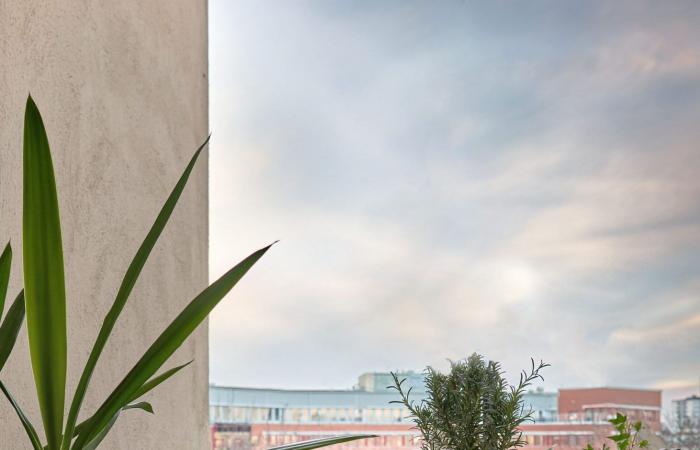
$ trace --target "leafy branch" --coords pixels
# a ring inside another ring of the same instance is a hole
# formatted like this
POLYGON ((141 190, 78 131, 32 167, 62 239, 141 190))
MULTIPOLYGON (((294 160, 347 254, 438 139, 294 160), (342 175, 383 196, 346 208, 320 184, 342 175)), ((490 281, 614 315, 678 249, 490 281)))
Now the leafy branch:
MULTIPOLYGON (((629 421, 627 416, 617 413, 616 417, 607 421, 612 424, 617 434, 606 437, 616 443, 617 450, 630 450, 647 448, 649 444, 647 440, 641 438, 640 433, 643 428, 642 422, 638 421, 633 423, 629 421)), ((594 450, 590 442, 584 450, 594 450)), ((604 442, 601 450, 611 450, 604 442)))

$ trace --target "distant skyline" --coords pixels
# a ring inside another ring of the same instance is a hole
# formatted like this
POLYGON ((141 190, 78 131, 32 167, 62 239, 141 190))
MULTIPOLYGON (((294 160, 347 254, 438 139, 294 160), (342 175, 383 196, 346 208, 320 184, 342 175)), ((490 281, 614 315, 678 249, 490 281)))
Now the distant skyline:
POLYGON ((512 379, 534 356, 553 365, 544 372, 546 388, 604 385, 693 390, 700 375, 700 34, 700 2, 455 2, 212 1, 210 7, 210 272, 212 280, 254 249, 281 239, 210 317, 210 379, 217 384, 290 388, 350 387, 361 372, 448 366, 446 362, 477 352, 499 361, 512 379))

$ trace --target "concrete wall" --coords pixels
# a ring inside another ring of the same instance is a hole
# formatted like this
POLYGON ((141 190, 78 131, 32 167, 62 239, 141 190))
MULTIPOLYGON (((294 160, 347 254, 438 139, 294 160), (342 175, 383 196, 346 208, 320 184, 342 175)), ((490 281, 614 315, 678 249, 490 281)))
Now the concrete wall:
MULTIPOLYGON (((21 285, 21 157, 23 108, 27 94, 30 90, 44 117, 54 158, 62 219, 68 296, 69 336, 68 398, 72 393, 103 318, 112 301, 126 267, 192 153, 207 134, 207 6, 204 0, 121 0, 113 2, 84 1, 44 2, 37 0, 0 0, 0 242, 11 238, 16 251, 10 293, 14 297, 21 285)), ((163 328, 207 282, 207 156, 202 157, 178 207, 138 283, 99 364, 83 412, 92 413, 163 328)), ((136 410, 124 414, 101 449, 205 449, 208 445, 207 418, 207 329, 203 325, 172 359, 170 365, 194 359, 192 365, 149 397, 156 411, 155 417, 136 410)), ((40 423, 29 362, 24 328, 18 346, 1 375, 34 422, 40 423)), ((29 449, 18 421, 3 399, 0 403, 0 449, 29 449)))

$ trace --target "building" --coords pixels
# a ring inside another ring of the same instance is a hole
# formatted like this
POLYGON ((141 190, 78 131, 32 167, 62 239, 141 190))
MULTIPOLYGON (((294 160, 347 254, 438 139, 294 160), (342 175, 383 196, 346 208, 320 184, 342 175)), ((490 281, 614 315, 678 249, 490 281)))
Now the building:
MULTIPOLYGON (((406 411, 402 405, 389 403, 399 398, 394 392, 370 392, 359 390, 290 390, 228 387, 210 386, 210 419, 212 423, 233 423, 318 424, 340 423, 381 424, 404 423, 406 411)), ((423 396, 415 395, 417 401, 421 400, 423 396)))
POLYGON ((558 392, 546 392, 541 388, 536 389, 536 390, 525 393, 524 398, 524 407, 526 411, 531 411, 533 420, 539 423, 544 422, 552 422, 558 420, 558 392))
POLYGON ((689 421, 696 422, 700 421, 700 397, 696 395, 692 395, 692 396, 682 399, 672 401, 672 411, 674 419, 679 423, 689 421))
POLYGON ((522 427, 523 437, 529 444, 527 448, 533 450, 544 450, 552 448, 579 450, 589 444, 599 444, 614 432, 608 421, 619 412, 625 414, 633 421, 640 420, 647 426, 645 438, 655 442, 656 435, 661 429, 661 391, 649 390, 601 387, 603 388, 560 389, 558 393, 558 413, 550 416, 551 420, 540 420, 522 427))
MULTIPOLYGON (((386 392, 388 387, 394 385, 394 379, 391 373, 381 372, 373 372, 360 375, 357 387, 361 390, 368 392, 386 392)), ((413 371, 403 371, 395 373, 400 380, 403 380, 403 386, 406 390, 411 389, 413 393, 425 393, 424 374, 413 371)))
MULTIPOLYGON (((287 390, 210 386, 210 416, 213 448, 219 450, 258 450, 305 440, 352 433, 377 434, 378 438, 358 441, 336 446, 337 450, 348 449, 387 450, 414 450, 420 448, 419 435, 403 405, 391 402, 399 399, 396 392, 386 388, 394 383, 389 373, 366 373, 361 375, 355 388, 346 390, 287 390)), ((600 444, 614 431, 608 421, 618 412, 626 414, 633 420, 642 420, 647 426, 650 437, 660 430, 660 416, 661 402, 660 391, 606 387, 587 389, 562 389, 558 392, 546 392, 541 389, 527 392, 524 398, 524 410, 532 412, 533 421, 521 426, 522 438, 527 441, 529 450, 544 450, 555 447, 564 450, 579 450, 589 444, 600 444)), ((422 374, 411 371, 398 373, 399 379, 405 379, 405 386, 412 389, 410 397, 419 402, 426 397, 422 374)))
MULTIPOLYGON (((11 239, 15 252, 8 295, 13 297, 21 290, 22 145, 24 109, 29 91, 41 111, 51 146, 61 212, 69 330, 67 398, 71 393, 127 268, 166 199, 192 155, 208 134, 208 18, 206 1, 176 0, 121 0, 113 2, 2 0, 0 4, 0 241, 2 247, 11 239)), ((208 282, 208 161, 203 153, 168 224, 139 279, 103 353, 85 399, 83 413, 87 414, 104 400, 163 329, 208 282)), ((207 395, 208 389, 208 330, 204 323, 163 369, 194 359, 192 364, 148 396, 158 413, 144 420, 123 416, 99 449, 208 449, 207 395)), ((13 354, 2 372, 2 380, 35 424, 40 415, 28 359, 26 332, 22 331, 13 354)), ((0 449, 23 449, 27 436, 9 402, 0 400, 0 449)))
MULTIPOLYGON (((371 392, 359 389, 347 390, 293 390, 245 388, 210 386, 210 420, 212 424, 212 447, 219 450, 247 449, 258 450, 299 441, 352 433, 378 434, 381 438, 345 444, 342 448, 354 448, 358 446, 368 449, 393 448, 416 448, 417 436, 403 406, 391 402, 398 399, 397 393, 385 389, 380 391, 377 384, 370 384, 371 392), (248 447, 238 445, 246 432, 249 443, 248 447)), ((419 402, 423 397, 420 393, 411 394, 419 402)), ((372 377, 364 377, 364 383, 372 377)))
POLYGON ((564 450, 580 450, 590 443, 593 444, 599 443, 607 436, 611 434, 612 430, 609 423, 605 422, 581 422, 554 421, 550 422, 538 422, 526 424, 521 427, 522 435, 522 439, 528 443, 527 450, 547 450, 551 448, 555 448, 564 450))
MULTIPOLYGON (((213 447, 218 450, 258 450, 299 441, 352 433, 377 434, 379 438, 347 443, 335 448, 340 449, 415 449, 419 447, 419 433, 415 430, 404 406, 393 402, 399 399, 397 392, 386 388, 394 383, 390 373, 367 373, 360 375, 356 389, 338 390, 292 390, 210 386, 210 417, 213 447)), ((539 421, 554 421, 557 417, 557 394, 540 390, 526 393, 524 408, 533 411, 533 418, 539 421)), ((410 398, 418 402, 426 398, 422 374, 414 372, 399 372, 398 377, 406 380, 405 386, 412 389, 410 398)), ((548 441, 533 434, 533 442, 548 441)))
POLYGON ((602 387, 598 388, 560 389, 558 403, 560 418, 567 421, 604 422, 613 417, 619 412, 626 415, 633 421, 640 421, 647 425, 653 432, 661 432, 661 391, 623 388, 602 387))

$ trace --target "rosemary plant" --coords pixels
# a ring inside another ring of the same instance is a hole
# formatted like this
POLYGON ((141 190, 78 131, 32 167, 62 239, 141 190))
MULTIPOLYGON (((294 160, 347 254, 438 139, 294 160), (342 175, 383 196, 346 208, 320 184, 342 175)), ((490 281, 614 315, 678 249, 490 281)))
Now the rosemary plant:
POLYGON ((531 369, 520 374, 519 384, 512 386, 505 379, 499 362, 487 361, 480 355, 474 354, 467 359, 451 363, 451 371, 445 375, 428 366, 425 372, 426 399, 417 403, 410 399, 411 389, 405 390, 403 384, 405 380, 392 373, 394 385, 389 387, 398 391, 400 399, 393 402, 405 405, 421 434, 423 450, 505 450, 526 445, 519 428, 525 421, 532 421, 532 410, 524 411, 523 398, 527 389, 537 378, 542 379, 540 371, 549 365, 541 362, 537 365, 532 359, 531 369))

